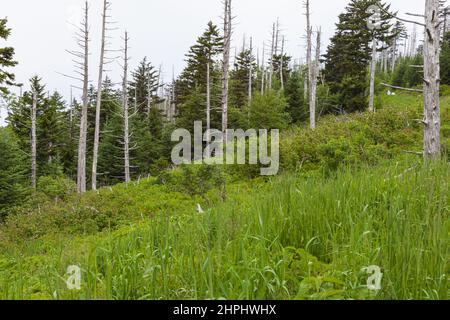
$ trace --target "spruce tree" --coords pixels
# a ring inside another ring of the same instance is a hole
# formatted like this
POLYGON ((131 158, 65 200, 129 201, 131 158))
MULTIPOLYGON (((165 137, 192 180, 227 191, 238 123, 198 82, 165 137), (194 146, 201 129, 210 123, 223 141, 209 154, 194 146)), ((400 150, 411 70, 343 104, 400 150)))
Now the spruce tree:
MULTIPOLYGON (((15 75, 4 68, 16 67, 17 63, 14 59, 14 48, 10 47, 4 47, 0 49, 0 93, 7 94, 8 90, 7 86, 14 85, 15 75)), ((7 19, 0 19, 0 39, 7 40, 11 33, 11 29, 6 26, 7 22, 7 19)))
POLYGON ((371 59, 371 44, 374 36, 381 43, 391 45, 392 41, 397 35, 392 33, 390 21, 392 16, 388 14, 390 7, 379 0, 351 0, 350 4, 346 8, 346 12, 340 15, 336 33, 332 38, 325 57, 325 75, 327 83, 330 85, 331 93, 338 95, 340 107, 343 111, 350 112, 360 110, 365 110, 367 105, 367 94, 368 66, 371 59), (368 10, 371 5, 377 5, 381 7, 381 28, 371 31, 368 26, 368 18, 372 15, 368 10))
MULTIPOLYGON (((234 107, 241 108, 245 106, 248 102, 248 93, 250 74, 251 70, 256 70, 256 60, 250 49, 245 49, 239 53, 235 60, 234 66, 234 70, 230 74, 230 105, 234 107)), ((256 84, 255 81, 252 81, 253 88, 256 88, 256 84)))
POLYGON ((450 32, 447 32, 444 37, 443 46, 442 44, 441 61, 441 83, 446 85, 450 85, 450 32))
POLYGON ((0 212, 0 222, 4 219, 8 213, 8 209, 15 205, 24 204, 29 190, 26 188, 28 177, 28 168, 24 153, 19 147, 18 141, 10 128, 0 128, 0 212))
POLYGON ((193 127, 193 121, 190 124, 186 121, 196 120, 202 121, 206 124, 207 117, 208 75, 208 64, 209 66, 210 93, 211 117, 211 128, 219 128, 221 121, 219 110, 220 104, 220 71, 217 64, 217 55, 222 51, 223 40, 217 27, 211 22, 209 22, 206 30, 197 40, 196 44, 193 45, 186 56, 187 65, 176 82, 175 99, 178 106, 178 123, 185 123, 187 129, 193 127), (198 101, 199 105, 194 107, 192 105, 192 101, 198 101), (195 114, 187 114, 186 109, 191 110, 195 114), (199 96, 203 96, 203 101, 200 101, 199 96))

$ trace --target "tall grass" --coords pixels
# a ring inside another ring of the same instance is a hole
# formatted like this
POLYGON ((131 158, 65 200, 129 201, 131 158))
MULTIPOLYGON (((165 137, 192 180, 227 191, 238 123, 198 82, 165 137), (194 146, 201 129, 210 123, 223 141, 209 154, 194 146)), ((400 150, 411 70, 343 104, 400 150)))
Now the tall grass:
POLYGON ((37 243, 35 248, 28 248, 29 252, 11 252, 0 259, 0 298, 17 299, 223 299, 448 299, 450 208, 450 168, 448 163, 425 165, 410 161, 359 170, 340 170, 331 176, 319 174, 308 177, 284 176, 227 201, 201 214, 175 215, 171 210, 154 218, 151 222, 71 242, 59 241, 37 243), (82 267, 82 290, 69 292, 64 281, 66 266, 75 264, 82 267), (384 275, 381 291, 369 291, 366 287, 367 274, 361 269, 371 265, 381 266, 384 275))

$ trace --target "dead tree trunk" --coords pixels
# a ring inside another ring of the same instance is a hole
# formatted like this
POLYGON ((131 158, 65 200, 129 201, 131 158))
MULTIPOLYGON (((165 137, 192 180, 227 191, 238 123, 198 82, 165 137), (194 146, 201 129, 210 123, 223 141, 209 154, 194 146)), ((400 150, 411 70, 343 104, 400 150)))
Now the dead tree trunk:
POLYGON ((102 23, 102 34, 100 55, 99 72, 98 76, 97 93, 96 110, 95 125, 94 140, 93 151, 92 174, 92 190, 97 190, 97 174, 98 158, 98 154, 100 135, 100 118, 101 114, 102 92, 103 77, 104 65, 105 49, 106 37, 106 25, 107 13, 109 5, 108 1, 104 0, 103 4, 102 23))
POLYGON ((268 85, 268 89, 271 90, 272 89, 272 85, 274 69, 274 63, 273 58, 275 54, 276 32, 276 25, 277 24, 273 23, 272 40, 271 46, 270 61, 269 59, 270 65, 269 72, 268 85))
POLYGON ((207 69, 206 90, 206 115, 207 119, 206 120, 207 138, 207 142, 210 142, 210 137, 209 137, 211 126, 211 78, 210 74, 211 64, 209 58, 207 62, 207 69))
POLYGON ((225 0, 224 5, 224 37, 223 56, 222 73, 223 71, 222 86, 222 102, 221 100, 222 107, 222 131, 226 132, 228 125, 228 102, 229 80, 230 51, 231 49, 232 25, 232 19, 231 0, 225 0))
POLYGON ((88 14, 89 10, 88 1, 85 2, 83 28, 79 31, 82 31, 82 37, 80 45, 84 52, 76 55, 83 60, 81 64, 83 80, 83 85, 82 108, 80 122, 80 133, 78 153, 77 180, 77 190, 79 194, 86 192, 86 159, 87 137, 87 122, 89 98, 88 97, 88 86, 89 82, 88 75, 89 49, 89 35, 88 14))
POLYGON ((281 49, 279 73, 280 78, 281 90, 284 90, 284 76, 283 71, 284 57, 284 53, 285 39, 283 35, 281 49))
POLYGON ((253 79, 253 66, 252 62, 253 48, 252 37, 250 37, 250 58, 251 56, 249 70, 248 91, 248 103, 251 104, 252 98, 253 79))
POLYGON ((439 0, 426 0, 425 9, 425 27, 424 52, 424 129, 424 155, 425 159, 436 159, 440 158, 441 151, 440 136, 440 125, 441 127, 439 94, 440 88, 440 31, 439 8, 439 0))
POLYGON ((314 63, 312 63, 312 70, 310 80, 310 125, 311 129, 316 129, 316 112, 317 90, 317 83, 319 74, 320 64, 321 37, 321 32, 319 29, 317 32, 316 49, 316 53, 314 63))
POLYGON ((123 75, 122 98, 123 108, 124 116, 123 114, 124 122, 124 170, 125 182, 128 183, 131 181, 130 168, 130 149, 129 140, 130 136, 129 131, 129 116, 128 93, 127 94, 128 86, 128 80, 127 76, 128 72, 128 42, 129 40, 127 31, 125 32, 124 45, 124 56, 123 75))
POLYGON ((306 12, 307 28, 307 54, 308 76, 308 92, 309 100, 310 122, 310 128, 315 130, 315 98, 313 99, 312 85, 313 79, 314 67, 312 63, 312 30, 310 18, 310 4, 309 0, 306 0, 305 3, 306 12))
POLYGON ((377 45, 377 41, 375 35, 373 36, 372 45, 372 59, 371 63, 370 80, 370 89, 369 108, 369 112, 374 112, 374 103, 375 83, 376 63, 377 45))
POLYGON ((397 47, 398 37, 395 37, 393 44, 392 51, 391 69, 391 73, 394 73, 395 71, 397 59, 397 47))
POLYGON ((262 57, 261 74, 261 94, 263 95, 265 91, 265 44, 263 41, 262 57))
POLYGON ((32 189, 36 191, 37 181, 37 141, 36 126, 37 104, 37 96, 35 88, 32 88, 33 92, 32 91, 33 98, 31 110, 31 179, 32 189))

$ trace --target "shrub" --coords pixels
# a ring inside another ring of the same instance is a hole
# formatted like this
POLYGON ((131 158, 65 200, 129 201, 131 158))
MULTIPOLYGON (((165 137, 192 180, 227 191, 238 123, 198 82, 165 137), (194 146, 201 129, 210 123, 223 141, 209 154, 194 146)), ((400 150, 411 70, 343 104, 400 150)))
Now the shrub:
POLYGON ((51 199, 58 200, 64 200, 70 195, 76 193, 76 184, 71 180, 65 177, 60 176, 56 177, 44 176, 46 177, 40 177, 38 181, 38 191, 46 196, 51 199))

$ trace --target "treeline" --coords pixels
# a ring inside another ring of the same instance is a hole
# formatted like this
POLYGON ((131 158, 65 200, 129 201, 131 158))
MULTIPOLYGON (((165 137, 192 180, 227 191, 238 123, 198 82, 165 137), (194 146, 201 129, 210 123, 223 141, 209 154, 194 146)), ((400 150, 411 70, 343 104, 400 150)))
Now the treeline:
MULTIPOLYGON (((162 70, 155 68, 148 58, 144 58, 130 74, 130 80, 118 85, 108 77, 104 79, 99 92, 96 87, 90 86, 87 96, 86 168, 92 167, 97 120, 100 133, 98 148, 97 186, 108 186, 125 180, 124 159, 124 96, 129 113, 126 133, 131 179, 157 174, 171 166, 170 155, 172 147, 170 136, 174 128, 193 130, 194 121, 202 121, 205 130, 211 128, 222 129, 224 115, 224 91, 227 99, 227 128, 283 129, 294 123, 305 123, 310 119, 311 77, 318 78, 317 92, 312 99, 317 105, 314 112, 317 118, 326 114, 342 114, 367 110, 369 102, 370 62, 376 58, 377 79, 398 86, 417 86, 424 81, 420 68, 423 63, 423 48, 418 45, 414 35, 408 37, 405 26, 399 22, 395 23, 389 6, 378 0, 351 0, 339 19, 336 32, 324 56, 320 51, 320 31, 308 30, 310 42, 314 32, 317 36, 317 55, 320 61, 313 61, 311 42, 308 46, 310 52, 307 64, 298 62, 284 50, 285 41, 278 24, 274 23, 270 45, 258 50, 250 37, 237 50, 229 70, 229 77, 224 81, 224 57, 227 39, 217 25, 210 21, 186 55, 186 66, 179 76, 166 84, 162 78, 162 70), (383 8, 382 27, 374 31, 366 27, 370 14, 367 9, 375 3, 383 8), (100 117, 96 116, 98 97, 101 97, 100 117), (312 63, 320 65, 318 73, 313 73, 312 63)), ((8 127, 0 129, 0 148, 6 152, 0 152, 0 215, 13 205, 19 204, 31 193, 30 178, 36 171, 37 189, 44 189, 54 197, 62 197, 65 191, 75 189, 72 181, 77 181, 77 169, 80 126, 84 101, 71 97, 68 102, 57 92, 48 92, 43 79, 35 75, 29 82, 29 89, 18 96, 8 94, 8 87, 15 84, 14 74, 1 70, 0 85, 8 110, 8 127), (30 144, 35 136, 36 156, 30 155, 30 144), (36 166, 29 166, 36 158, 36 166)), ((441 76, 443 84, 450 84, 450 33, 446 33, 442 41, 442 55, 441 76)), ((16 63, 13 58, 14 48, 1 48, 1 67, 13 67, 16 63)), ((6 40, 10 32, 6 25, 7 20, 0 20, 0 36, 6 40)), ((228 22, 231 26, 231 11, 226 0, 225 15, 230 17, 228 22)), ((87 186, 92 177, 87 174, 87 186)), ((306 8, 309 15, 309 0, 306 8)))

